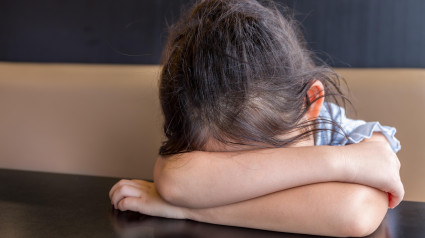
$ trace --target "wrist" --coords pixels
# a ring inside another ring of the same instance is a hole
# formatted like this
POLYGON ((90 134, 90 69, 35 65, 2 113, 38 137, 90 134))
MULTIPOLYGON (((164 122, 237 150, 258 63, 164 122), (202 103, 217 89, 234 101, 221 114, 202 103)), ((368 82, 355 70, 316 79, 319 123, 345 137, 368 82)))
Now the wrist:
POLYGON ((189 219, 191 220, 190 216, 189 209, 184 207, 178 207, 178 219, 189 219))
POLYGON ((201 222, 216 223, 223 219, 224 217, 228 215, 218 212, 217 213, 217 209, 212 208, 200 208, 202 209, 194 208, 183 208, 182 211, 183 215, 186 219, 201 222))
POLYGON ((184 218, 185 219, 197 221, 201 221, 199 215, 199 213, 200 209, 192 208, 190 208, 182 207, 181 210, 182 215, 184 218))
POLYGON ((364 178, 365 165, 366 167, 368 163, 365 163, 364 158, 368 157, 364 152, 365 148, 363 146, 364 143, 356 143, 358 144, 353 144, 342 146, 336 146, 338 152, 336 153, 339 157, 339 159, 336 159, 335 162, 337 164, 337 168, 340 172, 340 182, 356 183, 361 184, 370 185, 361 180, 364 178))
POLYGON ((328 168, 326 170, 329 177, 328 177, 327 181, 344 182, 350 182, 352 179, 352 162, 349 155, 350 153, 346 146, 323 146, 324 150, 323 154, 325 162, 328 168))

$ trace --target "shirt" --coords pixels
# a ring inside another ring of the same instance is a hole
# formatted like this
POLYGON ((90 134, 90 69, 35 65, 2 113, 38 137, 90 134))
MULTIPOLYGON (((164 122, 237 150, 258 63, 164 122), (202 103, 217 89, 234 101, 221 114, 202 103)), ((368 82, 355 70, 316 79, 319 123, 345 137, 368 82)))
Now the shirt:
POLYGON ((345 109, 338 106, 332 103, 324 103, 318 118, 319 123, 318 126, 319 131, 316 135, 315 140, 315 145, 330 145, 341 146, 360 142, 366 138, 370 138, 374 132, 380 132, 386 137, 392 149, 396 153, 401 149, 400 142, 395 137, 396 129, 388 126, 383 126, 378 122, 366 122, 362 120, 355 120, 347 118, 345 114, 345 109), (338 124, 330 123, 333 121, 338 124))

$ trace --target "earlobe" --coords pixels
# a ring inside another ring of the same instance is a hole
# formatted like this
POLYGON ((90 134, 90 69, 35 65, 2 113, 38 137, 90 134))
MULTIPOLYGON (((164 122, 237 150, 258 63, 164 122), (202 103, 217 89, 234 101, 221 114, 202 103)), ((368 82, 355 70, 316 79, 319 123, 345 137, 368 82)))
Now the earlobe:
POLYGON ((319 115, 324 102, 324 95, 325 97, 324 87, 321 81, 317 80, 312 84, 312 85, 308 91, 307 94, 308 97, 310 102, 312 103, 309 108, 306 114, 308 118, 308 120, 315 120, 319 115))

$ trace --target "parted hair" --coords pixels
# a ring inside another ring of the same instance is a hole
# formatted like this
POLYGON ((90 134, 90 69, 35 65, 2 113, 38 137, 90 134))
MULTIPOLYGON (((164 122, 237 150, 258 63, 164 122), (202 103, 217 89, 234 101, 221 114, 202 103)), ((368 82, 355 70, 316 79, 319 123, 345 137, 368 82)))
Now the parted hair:
POLYGON ((160 100, 164 118, 164 131, 166 138, 159 151, 160 155, 167 155, 198 150, 205 150, 206 143, 212 139, 225 144, 260 145, 267 147, 283 147, 317 133, 317 125, 320 119, 306 121, 302 120, 312 103, 307 94, 310 87, 317 80, 321 81, 325 90, 325 101, 338 102, 337 96, 342 96, 340 88, 340 78, 330 67, 318 62, 312 52, 307 49, 297 23, 288 9, 278 6, 271 1, 241 0, 204 0, 196 2, 191 9, 182 16, 178 22, 170 27, 168 41, 163 53, 163 64, 160 80, 160 100), (291 135, 294 131, 302 132, 290 137, 280 137, 286 134, 291 135))

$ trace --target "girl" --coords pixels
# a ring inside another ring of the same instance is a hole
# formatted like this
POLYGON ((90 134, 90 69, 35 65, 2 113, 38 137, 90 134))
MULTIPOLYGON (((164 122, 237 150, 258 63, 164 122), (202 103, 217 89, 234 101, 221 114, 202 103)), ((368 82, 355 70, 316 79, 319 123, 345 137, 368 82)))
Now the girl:
POLYGON ((164 51, 164 61, 160 85, 160 100, 165 119, 164 130, 167 140, 163 143, 154 171, 155 183, 139 180, 123 180, 114 185, 110 192, 111 201, 116 209, 137 211, 148 215, 278 231, 336 236, 362 236, 372 233, 379 225, 386 213, 388 207, 393 208, 402 200, 404 192, 399 173, 400 164, 395 154, 401 147, 394 137, 395 129, 371 123, 346 119, 344 110, 338 105, 343 96, 339 87, 339 77, 329 67, 316 65, 307 51, 292 19, 283 17, 272 3, 260 3, 255 0, 204 0, 198 2, 170 31, 169 41, 164 51))

